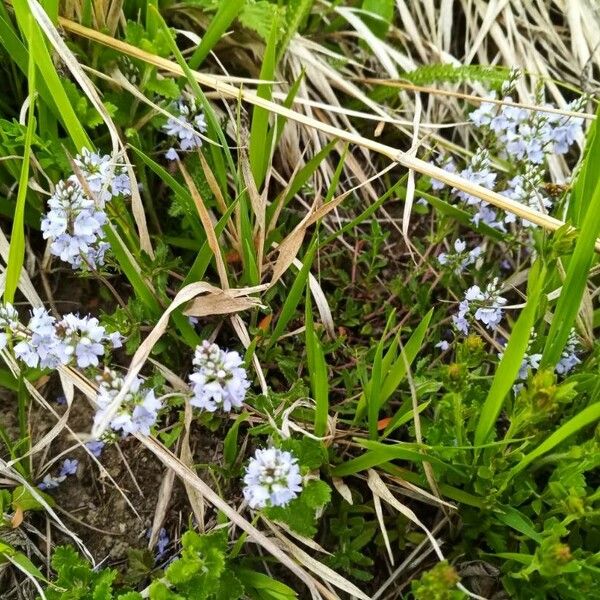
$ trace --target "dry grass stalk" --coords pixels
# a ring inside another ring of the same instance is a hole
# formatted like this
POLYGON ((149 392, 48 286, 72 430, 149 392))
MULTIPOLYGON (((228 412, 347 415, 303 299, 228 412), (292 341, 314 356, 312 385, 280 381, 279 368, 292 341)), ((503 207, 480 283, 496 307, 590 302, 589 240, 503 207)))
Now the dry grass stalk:
MULTIPOLYGON (((194 76, 197 82, 218 91, 228 98, 241 99, 331 136, 362 147, 383 155, 409 169, 441 181, 450 186, 477 197, 499 208, 553 232, 566 224, 562 221, 540 212, 483 187, 472 183, 456 174, 448 172, 432 164, 392 147, 364 137, 358 134, 341 129, 259 97, 255 93, 240 89, 204 73, 194 72, 194 76)), ((178 76, 185 76, 177 63, 152 54, 126 43, 68 20, 60 18, 60 23, 65 29, 83 37, 93 40, 178 76)), ((596 250, 600 252, 600 240, 596 244, 596 250)))

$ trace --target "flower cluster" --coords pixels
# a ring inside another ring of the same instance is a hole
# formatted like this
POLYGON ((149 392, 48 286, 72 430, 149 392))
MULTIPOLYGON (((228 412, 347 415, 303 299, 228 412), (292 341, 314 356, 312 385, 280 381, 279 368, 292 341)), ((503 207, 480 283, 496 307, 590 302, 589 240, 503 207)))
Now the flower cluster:
POLYGON ((67 458, 64 461, 57 476, 54 476, 49 473, 45 475, 41 483, 39 483, 37 487, 41 490, 48 490, 57 488, 68 476, 71 476, 76 474, 79 463, 77 459, 71 459, 67 458))
POLYGON ((193 396, 190 402, 194 406, 213 413, 217 408, 227 412, 241 407, 245 398, 246 392, 250 385, 245 369, 241 366, 243 362, 239 354, 234 351, 227 351, 220 349, 218 345, 205 340, 196 349, 193 363, 196 369, 190 376, 193 392, 193 396))
MULTIPOLYGON (((160 399, 156 398, 154 390, 143 386, 143 381, 136 377, 129 388, 117 412, 110 421, 109 426, 114 432, 121 432, 122 436, 138 433, 149 435, 151 429, 157 421, 159 410, 163 407, 160 399)), ((99 388, 96 400, 98 408, 94 418, 94 424, 97 425, 103 421, 113 401, 123 387, 124 378, 112 370, 105 368, 104 372, 96 377, 99 388)))
POLYGON ((468 251, 466 249, 466 243, 460 239, 455 240, 453 247, 455 252, 447 253, 441 253, 437 259, 440 264, 451 269, 458 275, 462 273, 467 266, 474 264, 483 251, 482 247, 478 246, 468 251))
MULTIPOLYGON (((181 96, 171 107, 171 111, 174 116, 170 117, 167 122, 163 127, 163 131, 168 135, 177 138, 178 150, 185 152, 193 150, 202 146, 202 138, 201 134, 207 130, 207 127, 204 115, 192 96, 181 96)), ((166 152, 165 157, 170 160, 175 160, 179 157, 176 147, 172 147, 166 152)))
POLYGON ((250 459, 244 478, 245 486, 243 490, 244 497, 251 508, 262 508, 268 506, 285 506, 298 495, 302 488, 302 479, 297 460, 291 453, 274 448, 256 450, 254 457, 250 459))
POLYGON ((465 293, 464 299, 460 302, 459 307, 458 314, 453 316, 453 320, 454 324, 459 331, 466 335, 468 333, 470 324, 469 320, 473 318, 481 322, 491 330, 495 330, 501 321, 503 316, 503 307, 506 303, 506 299, 499 295, 498 290, 498 279, 494 278, 492 282, 488 284, 484 290, 476 285, 470 287, 465 293))
POLYGON ((48 201, 49 210, 40 222, 44 239, 50 239, 50 253, 71 265, 73 269, 84 268, 94 269, 103 264, 105 255, 109 245, 105 240, 103 228, 107 221, 105 206, 114 197, 120 195, 127 196, 131 194, 130 180, 123 165, 113 163, 109 155, 102 156, 85 149, 74 160, 80 177, 73 175, 57 184, 54 193, 48 201))
POLYGON ((99 356, 105 355, 105 345, 109 344, 114 348, 121 347, 121 336, 117 333, 109 334, 96 318, 88 316, 83 318, 70 312, 58 321, 43 307, 34 308, 27 325, 23 326, 19 321, 17 312, 11 304, 0 305, 0 331, 0 349, 6 346, 10 340, 13 344, 13 353, 29 367, 52 368, 73 363, 82 368, 99 365, 99 356))
MULTIPOLYGON (((542 170, 534 165, 527 165, 523 174, 517 175, 508 182, 508 188, 500 193, 515 201, 541 212, 549 210, 553 204, 552 200, 539 191, 543 182, 543 175, 542 170)), ((508 213, 504 219, 504 223, 512 223, 516 221, 516 216, 512 213, 508 213)), ((525 227, 534 227, 534 224, 522 218, 522 222, 525 227)))
MULTIPOLYGON (((478 127, 485 127, 494 132, 502 148, 502 157, 537 164, 542 164, 548 153, 565 154, 578 137, 582 136, 582 118, 541 111, 532 111, 519 107, 489 102, 483 102, 478 109, 470 113, 469 118, 478 127)), ((582 109, 584 101, 580 100, 567 105, 566 110, 575 112, 582 109)), ((508 96, 502 101, 512 103, 512 98, 508 96)), ((555 108, 547 104, 546 108, 555 108)))
POLYGON ((581 350, 581 343, 574 329, 572 329, 560 359, 556 366, 556 372, 560 375, 566 375, 581 362, 577 355, 581 350))

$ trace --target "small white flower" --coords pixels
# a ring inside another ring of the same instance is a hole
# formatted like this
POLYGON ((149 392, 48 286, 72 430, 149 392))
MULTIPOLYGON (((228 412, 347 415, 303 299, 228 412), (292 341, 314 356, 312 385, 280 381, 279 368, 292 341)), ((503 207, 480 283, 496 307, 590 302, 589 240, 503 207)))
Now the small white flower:
POLYGON ((176 148, 170 147, 165 154, 165 158, 166 158, 171 161, 177 160, 180 157, 175 149, 176 148))
POLYGON ((60 338, 56 335, 55 320, 42 306, 33 309, 31 318, 27 326, 27 333, 20 332, 19 336, 21 340, 14 347, 15 356, 21 360, 29 367, 54 368, 63 363, 64 351, 60 338))
MULTIPOLYGON (((478 127, 489 126, 497 112, 498 109, 496 103, 486 102, 482 102, 479 107, 470 113, 468 118, 478 127)), ((495 93, 488 98, 495 99, 495 93)))
POLYGON ((55 368, 62 364, 65 365, 74 360, 79 367, 97 366, 99 362, 98 357, 105 353, 104 343, 117 341, 118 334, 107 335, 105 329, 96 318, 67 314, 58 321, 43 307, 34 308, 27 326, 20 325, 16 312, 11 305, 0 305, 0 327, 6 330, 0 334, 7 341, 9 336, 16 341, 13 350, 16 357, 32 368, 55 368))
POLYGON ((442 253, 436 258, 441 265, 447 266, 454 271, 454 273, 458 275, 462 273, 469 265, 474 264, 483 251, 482 247, 478 246, 469 251, 466 250, 466 242, 458 238, 454 243, 454 252, 448 253, 442 253))
POLYGON ((246 392, 250 385, 245 370, 242 366, 243 362, 241 357, 236 351, 223 351, 218 345, 205 340, 201 345, 197 346, 193 362, 195 369, 189 378, 191 382, 194 395, 190 401, 191 405, 211 412, 221 409, 228 412, 235 408, 240 408, 245 398, 246 392))
POLYGON ((290 453, 274 448, 256 450, 254 457, 249 461, 244 478, 245 487, 243 491, 244 497, 251 508, 262 508, 268 506, 285 506, 298 495, 302 488, 302 479, 296 458, 290 453))
POLYGON ((99 363, 98 357, 103 355, 105 351, 103 343, 108 340, 104 327, 100 325, 98 319, 93 317, 80 317, 71 313, 64 316, 62 320, 57 324, 57 330, 63 341, 65 354, 68 359, 74 357, 78 366, 84 368, 91 366, 97 366, 99 363))
MULTIPOLYGON (((121 404, 117 413, 110 422, 110 428, 116 432, 121 432, 123 436, 138 433, 149 435, 151 430, 158 418, 158 413, 162 406, 162 402, 156 398, 154 390, 144 387, 141 379, 136 377, 132 383, 121 404)), ((100 423, 104 418, 110 405, 121 389, 125 380, 114 371, 105 368, 104 373, 96 378, 99 384, 99 390, 96 400, 98 407, 94 420, 95 424, 100 423)))
POLYGON ((91 191, 99 202, 101 208, 115 196, 122 195, 128 196, 131 195, 131 183, 125 166, 118 163, 114 163, 109 155, 101 155, 84 148, 81 152, 74 160, 91 191))
POLYGON ((455 327, 464 334, 468 334, 469 324, 469 319, 473 318, 482 322, 491 330, 495 330, 503 318, 503 307, 506 303, 506 299, 498 295, 498 281, 496 277, 493 281, 486 286, 485 291, 476 285, 470 287, 465 293, 465 297, 459 304, 459 309, 456 315, 452 316, 455 327))
POLYGON ((48 490, 57 488, 66 478, 66 476, 55 477, 50 474, 46 474, 41 483, 39 483, 37 487, 42 490, 48 490))
POLYGON ((48 201, 49 210, 42 220, 41 227, 44 238, 50 240, 50 250, 52 254, 71 264, 74 269, 82 267, 96 268, 97 265, 102 265, 108 244, 104 241, 104 233, 103 228, 107 221, 106 214, 95 206, 94 202, 86 196, 83 189, 74 176, 67 180, 58 182, 54 193, 48 201))
POLYGON ((577 353, 581 352, 581 344, 576 332, 574 329, 572 329, 559 361, 556 366, 556 372, 561 375, 566 375, 578 365, 582 362, 577 355, 577 353))
POLYGON ((19 324, 19 316, 16 310, 11 303, 0 304, 0 327, 4 328, 8 328, 12 330, 16 329, 19 324))
MULTIPOLYGON (((202 146, 202 138, 200 134, 205 132, 207 128, 204 116, 199 107, 197 107, 195 100, 192 96, 181 96, 171 107, 172 116, 163 127, 163 131, 168 135, 177 138, 180 151, 190 151, 202 146)), ((178 157, 177 150, 173 147, 166 152, 165 157, 169 160, 176 160, 178 157)))

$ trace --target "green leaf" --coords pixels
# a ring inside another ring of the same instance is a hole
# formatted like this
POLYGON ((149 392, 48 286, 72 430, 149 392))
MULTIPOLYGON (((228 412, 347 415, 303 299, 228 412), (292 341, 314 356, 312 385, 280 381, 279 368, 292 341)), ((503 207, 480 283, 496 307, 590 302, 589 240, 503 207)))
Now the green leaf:
MULTIPOLYGON (((267 171, 272 149, 264 146, 268 136, 269 120, 271 112, 265 108, 255 105, 252 110, 252 117, 248 151, 251 170, 257 189, 261 188, 267 171)), ((273 7, 275 15, 263 57, 259 79, 266 81, 271 81, 275 78, 276 58, 276 51, 278 36, 279 21, 277 8, 273 7)), ((260 83, 257 88, 256 95, 268 101, 272 100, 272 83, 260 83)))
POLYGON ((236 576, 243 584, 248 594, 252 597, 256 597, 251 591, 259 592, 259 598, 263 599, 284 600, 292 600, 297 598, 297 593, 285 584, 276 580, 271 577, 258 572, 241 568, 236 570, 236 576))
POLYGON ((225 462, 228 466, 232 466, 237 458, 239 450, 238 443, 238 435, 241 424, 249 419, 250 415, 248 412, 243 412, 237 416, 233 424, 225 436, 223 453, 225 462))
POLYGON ((246 27, 256 32, 266 41, 273 29, 272 26, 274 18, 274 5, 266 0, 258 0, 255 2, 246 2, 239 16, 239 21, 246 27))
POLYGON ((328 372, 324 354, 319 338, 314 329, 312 313, 312 306, 310 294, 310 286, 306 285, 305 318, 305 324, 306 324, 305 335, 307 355, 307 365, 313 398, 315 402, 314 431, 315 435, 319 437, 325 436, 327 429, 327 424, 329 409, 329 393, 328 372))
POLYGON ((542 442, 538 447, 524 456, 515 467, 513 467, 509 473, 509 478, 514 477, 539 457, 548 452, 583 428, 588 426, 594 423, 600 419, 600 402, 596 402, 581 411, 562 425, 542 442))
POLYGON ((544 288, 547 270, 541 259, 537 259, 529 272, 527 301, 512 330, 510 338, 497 369, 490 389, 481 411, 474 438, 475 445, 482 445, 488 441, 502 407, 505 398, 515 381, 522 364, 523 358, 526 353, 541 297, 544 288))
POLYGON ((286 4, 285 33, 280 43, 278 54, 278 61, 282 57, 290 42, 298 30, 309 14, 314 3, 314 0, 289 0, 286 4))
POLYGON ((367 19, 370 29, 380 38, 384 38, 392 22, 394 11, 394 0, 363 0, 362 7, 363 10, 376 15, 377 18, 369 18, 367 19))
MULTIPOLYGON (((35 498, 30 490, 27 486, 21 485, 13 489, 12 494, 12 499, 11 503, 13 510, 20 509, 23 511, 36 510, 43 510, 44 506, 35 498)), ((36 490, 36 493, 43 497, 46 502, 51 506, 55 503, 51 497, 40 490, 36 490)))
POLYGON ((28 28, 28 20, 32 15, 26 0, 14 0, 12 4, 21 30, 26 33, 31 54, 50 93, 58 114, 62 120, 77 151, 85 147, 91 147, 91 143, 74 110, 69 100, 45 43, 45 37, 37 23, 33 23, 31 36, 27 36, 28 28))
POLYGON ((320 508, 329 503, 331 496, 331 488, 323 480, 312 480, 307 483, 304 489, 301 496, 304 502, 310 507, 314 509, 320 508))
POLYGON ((215 15, 208 26, 199 44, 190 58, 189 62, 190 68, 197 69, 201 64, 212 49, 218 42, 236 17, 246 4, 244 0, 228 0, 219 3, 219 7, 215 15))
POLYGON ((29 102, 23 159, 22 160, 17 197, 14 214, 6 273, 4 296, 5 302, 13 302, 24 260, 25 244, 24 217, 26 194, 27 196, 29 170, 32 140, 35 126, 35 96, 36 92, 35 75, 36 71, 31 44, 33 37, 33 17, 29 14, 28 21, 28 37, 30 45, 29 50, 28 72, 29 102))

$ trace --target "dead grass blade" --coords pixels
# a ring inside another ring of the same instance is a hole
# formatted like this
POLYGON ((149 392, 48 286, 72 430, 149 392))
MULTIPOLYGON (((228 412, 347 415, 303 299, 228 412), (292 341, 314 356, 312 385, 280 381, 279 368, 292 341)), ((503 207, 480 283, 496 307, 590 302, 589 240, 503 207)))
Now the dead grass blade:
MULTIPOLYGON (((259 97, 255 93, 229 85, 210 75, 204 73, 194 72, 194 77, 198 83, 216 90, 227 97, 244 100, 321 132, 383 155, 407 168, 441 181, 446 184, 479 198, 496 207, 511 213, 551 231, 555 231, 564 225, 562 221, 478 185, 473 184, 462 177, 387 145, 362 136, 356 133, 341 129, 259 97)), ((60 23, 67 30, 115 49, 178 76, 184 76, 183 72, 177 63, 152 54, 61 17, 60 23)), ((596 244, 596 250, 600 253, 600 240, 596 244)))

